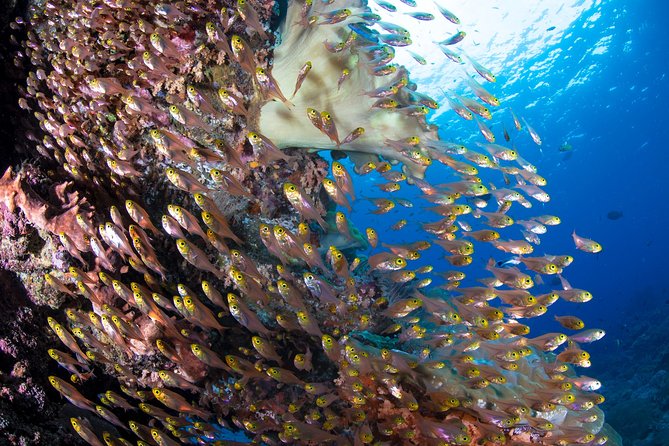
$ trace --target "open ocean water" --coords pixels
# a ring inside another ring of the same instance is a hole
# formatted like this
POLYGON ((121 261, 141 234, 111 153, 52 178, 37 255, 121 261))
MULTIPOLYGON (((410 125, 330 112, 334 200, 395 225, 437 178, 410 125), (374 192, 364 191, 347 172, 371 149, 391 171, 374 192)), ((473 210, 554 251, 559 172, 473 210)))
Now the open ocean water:
MULTIPOLYGON (((444 3, 466 23, 470 21, 477 30, 461 43, 462 48, 497 75, 497 84, 484 83, 502 102, 500 108, 510 107, 539 133, 544 144, 535 146, 526 130, 516 132, 510 113, 496 111, 490 126, 502 145, 505 128, 514 146, 547 179, 550 202, 533 207, 562 218, 559 226, 551 227, 534 253, 572 254, 576 260, 564 275, 573 286, 591 291, 595 298, 587 304, 557 303, 548 311, 551 315, 530 323, 535 334, 564 331, 551 316, 571 314, 584 319, 587 328, 603 328, 607 334, 603 340, 587 346, 593 365, 580 373, 601 379, 606 420, 621 434, 625 445, 669 445, 669 285, 667 269, 669 209, 669 127, 666 122, 666 108, 669 97, 669 2, 657 0, 621 1, 513 1, 477 1, 477 5, 444 3), (605 249, 594 255, 575 250, 571 235, 574 230, 580 235, 597 240, 605 249)), ((472 146, 484 141, 473 122, 464 121, 449 109, 443 93, 468 91, 461 81, 464 75, 429 42, 449 36, 444 30, 429 30, 426 37, 415 37, 425 30, 412 30, 413 49, 428 60, 426 67, 415 63, 405 52, 402 61, 408 65, 420 91, 431 93, 442 106, 430 119, 439 126, 442 139, 472 146)), ((414 207, 378 217, 358 203, 351 218, 361 228, 374 224, 382 240, 413 241, 421 223, 439 219, 411 187, 399 195, 414 202, 414 207), (389 227, 402 217, 408 220, 406 228, 396 232, 389 227)), ((477 248, 474 264, 484 265, 488 257, 505 260, 502 252, 477 248)), ((358 182, 358 194, 367 197, 381 196, 371 182, 358 182)), ((416 265, 445 262, 439 252, 430 249, 416 265)), ((427 175, 438 182, 447 169, 433 165, 427 175)), ((546 289, 560 285, 556 282, 545 284, 546 289)), ((458 180, 444 176, 443 182, 458 180)), ((483 276, 467 270, 474 278, 483 276)))

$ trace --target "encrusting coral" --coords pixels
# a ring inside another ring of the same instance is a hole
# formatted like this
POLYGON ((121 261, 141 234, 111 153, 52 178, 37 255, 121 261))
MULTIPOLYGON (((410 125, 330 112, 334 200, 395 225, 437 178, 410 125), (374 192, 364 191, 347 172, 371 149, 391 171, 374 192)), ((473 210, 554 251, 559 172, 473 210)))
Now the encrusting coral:
MULTIPOLYGON (((253 4, 247 0, 221 4, 211 0, 158 3, 136 0, 49 0, 12 26, 24 43, 15 53, 15 64, 28 70, 19 105, 34 116, 39 127, 30 130, 38 163, 54 185, 51 199, 40 198, 26 183, 24 171, 7 171, 0 181, 0 202, 61 243, 71 267, 44 271, 43 280, 67 302, 43 324, 55 335, 48 355, 64 369, 49 377, 49 384, 79 411, 70 420, 73 430, 89 444, 157 444, 353 444, 604 444, 601 383, 573 370, 589 366, 589 354, 579 346, 603 337, 600 329, 535 336, 518 320, 542 315, 558 298, 581 303, 593 297, 586 291, 572 288, 562 276, 563 289, 533 296, 531 274, 560 274, 574 260, 569 255, 532 257, 532 241, 559 219, 547 215, 515 222, 507 213, 513 206, 533 206, 527 197, 546 202, 545 180, 513 150, 494 144, 481 123, 490 156, 441 140, 425 116, 437 103, 416 91, 405 68, 392 63, 395 47, 411 43, 407 35, 357 2, 289 2, 278 46, 272 53, 273 34, 266 28, 274 3, 253 4), (442 219, 421 226, 447 256, 449 267, 407 269, 433 242, 381 243, 373 227, 360 232, 349 219, 359 176, 381 178, 384 197, 372 200, 381 219, 398 205, 412 206, 394 194, 401 186, 418 188, 442 219), (472 264, 475 243, 513 254, 521 268, 488 263, 484 286, 463 287, 464 273, 447 269, 472 264), (505 174, 522 193, 506 188, 488 189, 476 175, 484 168, 505 174), (435 159, 454 181, 433 186, 422 178, 435 159), (522 227, 526 240, 501 240, 511 225, 522 227), (329 163, 313 152, 328 149, 340 160, 329 163), (347 153, 354 165, 340 159, 347 153)), ((462 117, 490 117, 488 107, 463 97, 462 117)), ((561 322, 566 329, 581 330, 584 322, 571 318, 561 322)), ((496 103, 478 89, 480 100, 496 103)))

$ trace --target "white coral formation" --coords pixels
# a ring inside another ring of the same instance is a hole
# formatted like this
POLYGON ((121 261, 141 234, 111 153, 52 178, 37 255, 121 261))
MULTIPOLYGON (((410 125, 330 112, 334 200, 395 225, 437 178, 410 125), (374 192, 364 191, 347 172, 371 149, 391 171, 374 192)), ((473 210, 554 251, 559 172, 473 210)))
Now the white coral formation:
MULTIPOLYGON (((417 176, 425 169, 385 143, 385 139, 398 140, 413 136, 426 137, 428 133, 416 117, 408 116, 398 109, 371 108, 378 99, 363 94, 392 83, 402 69, 385 76, 369 75, 374 66, 369 62, 364 47, 372 44, 359 37, 352 47, 337 53, 330 52, 323 43, 336 44, 346 39, 350 31, 347 24, 363 22, 356 14, 367 8, 346 5, 354 12, 349 18, 337 24, 314 24, 307 26, 300 25, 302 4, 298 2, 289 2, 286 20, 280 30, 281 42, 274 52, 273 74, 285 96, 292 94, 298 72, 308 60, 314 65, 295 97, 290 100, 293 105, 288 107, 281 102, 271 101, 261 109, 259 125, 261 133, 268 137, 280 148, 301 147, 319 150, 337 148, 335 144, 309 121, 306 108, 329 112, 333 117, 342 140, 354 128, 363 127, 366 133, 354 141, 339 148, 359 154, 367 154, 374 158, 380 155, 389 160, 400 160, 417 176), (350 76, 338 89, 338 81, 344 68, 350 69, 350 76)), ((317 0, 310 11, 311 16, 327 13, 342 7, 336 3, 329 5, 317 0)), ((352 156, 353 161, 358 163, 369 158, 352 156)), ((429 137, 435 138, 431 131, 429 137)))

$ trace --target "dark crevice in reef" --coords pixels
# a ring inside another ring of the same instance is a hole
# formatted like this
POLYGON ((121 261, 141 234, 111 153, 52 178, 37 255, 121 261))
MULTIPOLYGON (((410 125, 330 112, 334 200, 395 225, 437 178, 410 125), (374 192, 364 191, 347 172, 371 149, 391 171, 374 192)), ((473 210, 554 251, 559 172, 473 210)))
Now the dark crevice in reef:
POLYGON ((43 323, 49 312, 48 308, 35 306, 28 297, 28 293, 15 273, 0 268, 0 313, 2 317, 0 321, 0 445, 10 444, 14 445, 45 444, 57 446, 82 444, 65 423, 63 416, 60 412, 63 406, 60 398, 48 383, 47 377, 57 372, 53 362, 44 360, 48 357, 47 350, 55 345, 45 334, 43 323))
POLYGON ((28 0, 3 0, 0 10, 0 171, 4 172, 8 166, 18 163, 27 156, 27 148, 21 143, 26 141, 22 133, 26 130, 25 113, 18 108, 19 90, 19 83, 25 79, 26 71, 24 67, 14 65, 13 54, 18 48, 17 43, 23 39, 21 32, 10 27, 10 22, 17 17, 25 17, 28 5, 28 0))

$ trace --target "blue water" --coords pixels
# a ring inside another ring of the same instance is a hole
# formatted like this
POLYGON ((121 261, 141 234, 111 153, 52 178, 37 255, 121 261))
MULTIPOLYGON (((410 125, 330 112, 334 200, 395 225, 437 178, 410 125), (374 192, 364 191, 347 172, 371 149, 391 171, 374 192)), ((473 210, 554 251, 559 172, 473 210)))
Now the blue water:
MULTIPOLYGON (((501 122, 510 132, 521 155, 538 167, 538 172, 549 180, 545 189, 552 197, 546 205, 535 202, 528 215, 551 214, 562 218, 562 225, 550 227, 534 254, 572 254, 576 260, 564 273, 574 287, 590 290, 595 297, 587 304, 562 303, 553 304, 546 316, 530 321, 533 335, 564 330, 552 319, 555 314, 581 317, 589 328, 602 328, 608 333, 603 340, 585 347, 592 355, 592 367, 578 372, 602 379, 607 418, 623 436, 626 444, 652 445, 669 444, 661 440, 669 422, 657 402, 666 398, 669 387, 662 364, 647 365, 664 354, 667 334, 665 314, 669 306, 669 293, 667 283, 667 224, 669 220, 669 146, 669 129, 665 118, 669 89, 669 28, 666 20, 669 3, 657 0, 626 2, 612 0, 597 2, 572 22, 556 45, 546 46, 540 54, 524 61, 525 66, 506 67, 516 75, 510 83, 501 70, 495 90, 501 98, 510 97, 509 104, 539 132, 544 143, 539 150, 526 132, 515 134, 510 114, 495 110, 492 128, 503 145, 501 122), (604 252, 594 255, 575 250, 571 235, 572 231, 602 243, 604 252), (574 148, 570 153, 559 150, 566 142, 574 148), (623 214, 616 219, 608 218, 611 211, 623 214), (643 381, 643 395, 634 387, 643 381), (659 372, 663 383, 652 383, 659 372)), ((372 206, 357 202, 351 219, 360 227, 373 226, 384 241, 395 243, 415 241, 422 222, 439 220, 439 216, 429 212, 416 189, 404 187, 398 196, 415 200, 415 208, 396 210, 378 217, 369 213, 372 206), (396 233, 388 227, 401 218, 410 220, 406 228, 396 233)), ((450 110, 433 121, 442 128, 441 137, 453 141, 484 142, 475 125, 459 120, 450 110)), ((488 276, 480 267, 491 256, 500 261, 506 254, 476 244, 474 266, 461 269, 474 278, 488 276)), ((443 259, 439 248, 425 252, 423 258, 409 267, 432 264, 439 270, 452 269, 443 259)), ((371 179, 359 182, 358 195, 373 197, 384 196, 373 185, 382 181, 371 179)), ((436 163, 428 171, 436 183, 458 180, 446 177, 448 170, 436 163)), ((503 238, 522 238, 518 230, 503 233, 503 238)), ((549 285, 538 290, 558 289, 555 284, 549 285)), ((480 174, 485 183, 488 172, 480 174)), ((516 219, 517 204, 511 213, 516 219)))

